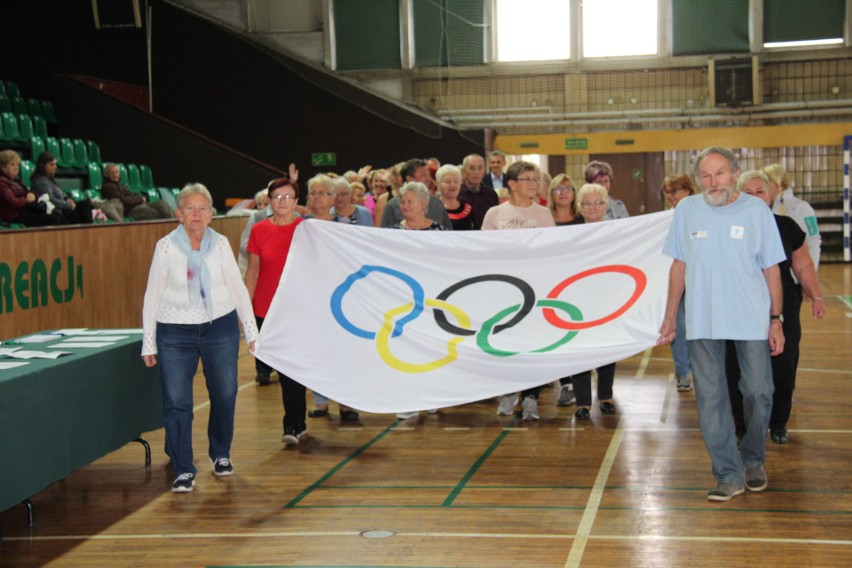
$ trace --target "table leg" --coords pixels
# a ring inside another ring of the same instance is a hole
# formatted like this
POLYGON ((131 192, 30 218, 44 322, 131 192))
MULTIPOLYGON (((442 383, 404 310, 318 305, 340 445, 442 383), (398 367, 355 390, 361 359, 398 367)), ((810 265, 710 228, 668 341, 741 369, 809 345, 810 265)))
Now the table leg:
POLYGON ((151 453, 150 444, 142 438, 140 437, 134 440, 134 441, 139 443, 143 445, 145 449, 145 465, 150 467, 151 463, 151 453))

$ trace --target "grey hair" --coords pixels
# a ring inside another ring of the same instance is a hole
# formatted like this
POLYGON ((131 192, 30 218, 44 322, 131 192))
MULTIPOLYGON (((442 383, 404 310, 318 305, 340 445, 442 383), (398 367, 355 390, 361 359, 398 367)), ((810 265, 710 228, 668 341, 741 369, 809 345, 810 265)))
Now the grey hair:
POLYGON ((347 190, 351 192, 352 188, 350 182, 346 178, 341 176, 333 179, 332 182, 336 193, 340 190, 347 190))
POLYGON ((740 175, 737 182, 737 191, 742 192, 743 185, 748 181, 754 179, 758 179, 762 181, 764 188, 768 195, 770 182, 769 177, 761 171, 757 170, 748 170, 740 175))
POLYGON ((699 169, 700 163, 703 159, 712 154, 718 154, 727 160, 732 172, 740 172, 740 166, 737 158, 728 148, 718 147, 709 147, 701 151, 695 158, 693 164, 693 173, 696 180, 700 180, 699 169))
POLYGON ((429 202, 430 194, 425 184, 418 182, 412 181, 406 183, 400 188, 399 193, 400 198, 409 192, 415 193, 419 198, 423 205, 425 210, 429 202))
POLYGON ((323 174, 319 174, 309 179, 307 183, 308 191, 312 191, 315 186, 320 185, 324 185, 330 189, 328 190, 336 195, 337 189, 335 185, 334 180, 330 177, 323 174))
POLYGON ((254 197, 255 200, 259 199, 261 196, 268 195, 268 190, 269 189, 265 188, 256 193, 254 197))
POLYGON ((182 208, 183 202, 189 197, 193 195, 201 195, 207 199, 212 209, 213 202, 212 197, 206 186, 200 183, 189 183, 182 188, 177 197, 177 202, 178 208, 182 208))
POLYGON ((443 177, 448 174, 454 174, 458 176, 461 181, 461 170, 457 166, 450 164, 445 164, 438 169, 436 173, 436 182, 440 183, 443 177))

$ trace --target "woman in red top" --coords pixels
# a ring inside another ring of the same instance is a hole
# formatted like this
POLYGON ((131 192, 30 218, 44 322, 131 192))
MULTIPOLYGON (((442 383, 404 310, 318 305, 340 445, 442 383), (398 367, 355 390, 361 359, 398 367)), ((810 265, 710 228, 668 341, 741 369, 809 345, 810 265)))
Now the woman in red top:
MULTIPOLYGON (((252 227, 247 248, 249 259, 245 280, 252 303, 259 330, 269 309, 280 280, 296 228, 303 219, 295 214, 298 195, 298 184, 285 176, 270 183, 268 193, 273 215, 252 227)), ((306 433, 306 388, 278 370, 284 408, 283 426, 284 430, 282 441, 289 446, 297 445, 299 441, 306 433)))

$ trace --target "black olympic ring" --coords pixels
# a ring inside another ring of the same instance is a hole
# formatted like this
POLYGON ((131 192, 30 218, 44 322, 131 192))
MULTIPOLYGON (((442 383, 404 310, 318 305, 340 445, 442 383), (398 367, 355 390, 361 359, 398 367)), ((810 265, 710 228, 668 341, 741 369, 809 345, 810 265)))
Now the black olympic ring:
MULTIPOLYGON (((437 300, 445 301, 455 292, 467 286, 481 282, 492 281, 504 282, 516 286, 521 292, 523 296, 523 302, 519 311, 505 323, 495 326, 493 330, 495 334, 505 329, 513 327, 526 317, 531 311, 535 304, 535 294, 531 286, 523 280, 512 276, 497 274, 490 274, 469 278, 456 283, 447 288, 436 296, 437 300)), ((478 331, 461 328, 450 323, 442 310, 434 308, 434 318, 438 326, 444 330, 455 335, 474 336, 478 331)))

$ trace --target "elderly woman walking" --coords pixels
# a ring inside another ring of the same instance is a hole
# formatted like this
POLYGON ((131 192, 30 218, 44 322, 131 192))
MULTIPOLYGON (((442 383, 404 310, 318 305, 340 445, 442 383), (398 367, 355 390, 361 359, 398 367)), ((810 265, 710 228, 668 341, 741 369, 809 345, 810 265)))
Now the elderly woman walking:
POLYGON ((156 365, 159 357, 167 451, 174 470, 173 492, 191 492, 195 484, 196 468, 193 462, 192 433, 193 409, 193 379, 201 359, 210 401, 210 414, 208 422, 209 456, 215 476, 230 476, 234 470, 230 458, 237 390, 237 363, 241 323, 250 350, 254 348, 258 333, 248 292, 243 282, 228 239, 208 227, 213 215, 212 197, 202 184, 191 184, 184 187, 178 196, 176 213, 180 225, 157 243, 149 274, 143 309, 143 338, 142 357, 147 367, 156 365))

